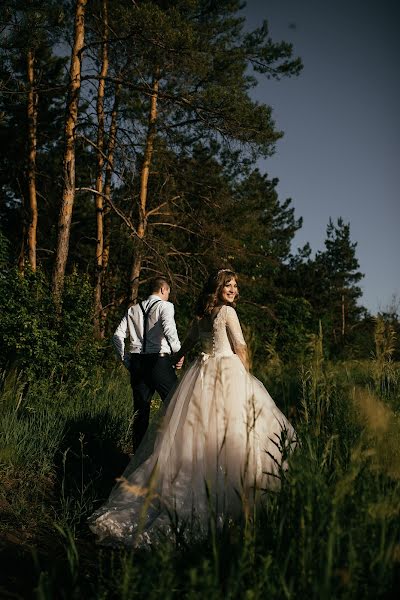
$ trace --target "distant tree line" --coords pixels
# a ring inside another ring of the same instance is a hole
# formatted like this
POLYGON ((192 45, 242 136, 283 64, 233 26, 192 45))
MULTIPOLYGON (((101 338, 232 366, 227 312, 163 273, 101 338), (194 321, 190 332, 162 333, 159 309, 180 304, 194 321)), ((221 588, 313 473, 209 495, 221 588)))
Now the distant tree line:
POLYGON ((253 101, 251 93, 260 77, 279 79, 300 74, 302 64, 289 43, 272 41, 266 21, 253 31, 246 30, 239 0, 75 0, 3 0, 0 21, 0 300, 3 311, 0 334, 12 358, 29 345, 18 338, 17 329, 28 323, 30 345, 44 324, 48 329, 43 344, 50 335, 59 360, 67 360, 62 345, 67 321, 74 332, 72 347, 85 346, 94 329, 97 340, 106 337, 129 302, 135 302, 151 277, 162 273, 171 279, 183 326, 187 324, 195 295, 209 269, 226 265, 239 272, 242 301, 239 307, 253 335, 256 351, 272 344, 283 360, 298 360, 306 351, 308 338, 321 324, 329 357, 365 356, 369 354, 374 322, 359 303, 361 274, 349 225, 340 219, 328 223, 324 250, 313 256, 309 245, 292 253, 292 241, 303 221, 295 216, 291 199, 280 200, 276 191, 277 181, 258 171, 257 160, 271 155, 282 133, 276 129, 270 106, 253 101), (72 315, 75 308, 86 325, 79 330, 72 315), (85 344, 78 331, 85 331, 85 344))

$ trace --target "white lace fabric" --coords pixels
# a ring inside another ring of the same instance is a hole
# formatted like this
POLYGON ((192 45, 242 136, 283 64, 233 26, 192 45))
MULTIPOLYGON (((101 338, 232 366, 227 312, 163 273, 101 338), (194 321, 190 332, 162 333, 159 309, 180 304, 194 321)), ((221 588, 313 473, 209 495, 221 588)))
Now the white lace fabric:
POLYGON ((202 353, 187 370, 170 400, 156 438, 149 432, 105 504, 93 514, 89 521, 92 529, 102 542, 132 545, 146 545, 154 543, 177 530, 193 537, 207 532, 211 516, 221 524, 227 519, 236 519, 254 504, 266 490, 279 488, 279 469, 285 467, 282 444, 295 445, 295 432, 261 383, 248 372, 239 356, 240 352, 246 355, 246 345, 236 312, 232 307, 223 306, 210 326, 201 321, 193 324, 190 335, 200 340, 202 353))

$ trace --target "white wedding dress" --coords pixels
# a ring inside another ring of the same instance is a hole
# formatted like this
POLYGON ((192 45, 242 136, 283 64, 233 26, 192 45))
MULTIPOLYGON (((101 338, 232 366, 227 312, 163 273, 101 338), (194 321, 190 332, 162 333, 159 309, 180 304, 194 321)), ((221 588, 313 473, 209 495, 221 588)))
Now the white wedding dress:
POLYGON ((228 519, 236 520, 251 509, 267 490, 277 490, 280 484, 279 474, 286 466, 285 458, 296 443, 294 430, 261 383, 247 371, 239 357, 245 350, 246 346, 236 311, 231 307, 223 305, 212 324, 208 318, 197 321, 191 330, 192 340, 201 339, 202 353, 187 370, 170 399, 157 436, 147 435, 105 504, 89 518, 90 529, 98 535, 99 542, 137 546, 154 544, 167 535, 179 534, 191 539, 206 534, 212 519, 219 527, 228 519))

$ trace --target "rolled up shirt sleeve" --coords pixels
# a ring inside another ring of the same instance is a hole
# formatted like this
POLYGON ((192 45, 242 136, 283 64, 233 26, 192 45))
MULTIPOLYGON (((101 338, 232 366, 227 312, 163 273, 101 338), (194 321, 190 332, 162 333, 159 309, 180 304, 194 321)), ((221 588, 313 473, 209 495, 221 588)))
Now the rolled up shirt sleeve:
POLYGON ((119 324, 112 338, 112 342, 116 352, 119 357, 123 362, 125 353, 125 340, 129 333, 128 328, 128 318, 126 314, 119 324))
POLYGON ((170 347, 172 353, 178 352, 181 346, 176 327, 174 316, 174 307, 172 303, 168 302, 163 304, 160 313, 161 323, 164 335, 170 347))

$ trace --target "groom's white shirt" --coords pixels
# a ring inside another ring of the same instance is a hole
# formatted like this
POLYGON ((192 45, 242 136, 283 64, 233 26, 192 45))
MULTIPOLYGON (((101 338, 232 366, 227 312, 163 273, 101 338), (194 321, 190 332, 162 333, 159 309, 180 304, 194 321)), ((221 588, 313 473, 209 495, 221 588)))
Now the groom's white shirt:
MULTIPOLYGON (((171 302, 160 300, 159 296, 152 295, 141 304, 146 312, 150 308, 148 315, 146 341, 146 353, 166 353, 177 352, 181 347, 176 327, 174 316, 174 307, 171 302)), ((138 303, 130 307, 118 326, 113 336, 112 340, 117 353, 122 361, 128 353, 141 353, 143 350, 143 313, 138 303)))

